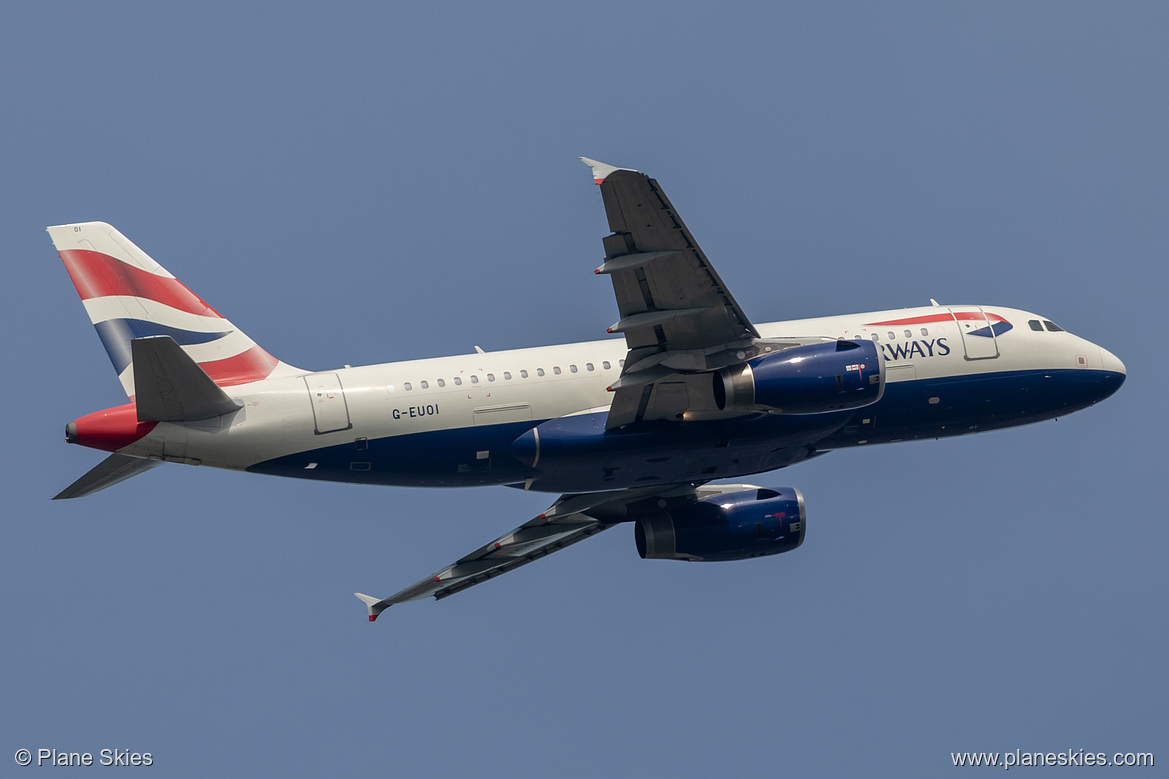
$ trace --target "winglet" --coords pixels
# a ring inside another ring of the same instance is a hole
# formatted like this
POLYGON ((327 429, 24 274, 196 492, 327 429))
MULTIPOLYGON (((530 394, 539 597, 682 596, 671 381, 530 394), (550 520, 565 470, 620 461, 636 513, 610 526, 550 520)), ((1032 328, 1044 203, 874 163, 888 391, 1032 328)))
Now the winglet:
POLYGON ((354 593, 355 596, 364 602, 367 606, 370 622, 374 622, 383 610, 389 607, 388 605, 384 606, 378 606, 383 600, 361 593, 354 593))
POLYGON ((579 157, 579 159, 591 168, 595 184, 599 185, 611 174, 616 171, 622 170, 626 170, 634 172, 640 172, 633 169, 623 168, 610 165, 585 157, 579 157))

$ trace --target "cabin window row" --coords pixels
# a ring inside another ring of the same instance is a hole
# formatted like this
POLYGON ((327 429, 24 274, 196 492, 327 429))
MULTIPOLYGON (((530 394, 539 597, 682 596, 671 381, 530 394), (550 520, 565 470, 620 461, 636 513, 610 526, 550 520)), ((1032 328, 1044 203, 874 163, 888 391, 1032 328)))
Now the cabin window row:
MULTIPOLYGON (((479 375, 472 373, 467 378, 469 385, 477 385, 481 381, 479 375)), ((438 388, 444 388, 448 386, 447 380, 443 378, 437 378, 434 382, 438 388)), ((463 377, 456 376, 451 379, 452 386, 462 386, 464 382, 463 377)), ((430 388, 430 380, 421 380, 417 383, 419 389, 425 390, 430 388)), ((592 372, 596 370, 596 366, 591 361, 584 364, 584 372, 592 372)), ((489 372, 484 375, 487 382, 492 383, 498 379, 494 372, 489 372)), ((509 381, 513 380, 513 374, 509 371, 503 371, 501 375, 503 381, 509 381)), ((402 384, 403 390, 411 392, 414 388, 414 382, 407 381, 402 384)), ((581 369, 575 364, 568 364, 568 370, 570 374, 579 373, 581 369)), ((614 367, 610 361, 606 360, 601 363, 601 370, 610 370, 614 367)), ((518 373, 519 379, 526 379, 530 377, 529 370, 521 369, 518 373)), ((563 369, 559 366, 552 366, 552 375, 563 375, 563 369)), ((539 367, 534 370, 537 377, 543 377, 547 375, 544 368, 539 367)), ((389 392, 396 392, 396 385, 391 384, 386 386, 389 392)), ((626 360, 622 359, 618 361, 618 367, 623 367, 626 360)))
MULTIPOLYGON (((862 334, 857 334, 850 336, 842 336, 836 340, 864 340, 866 336, 862 334)), ((916 337, 911 329, 906 329, 902 330, 902 334, 905 339, 912 339, 916 337)), ((897 339, 897 332, 890 330, 886 334, 888 340, 892 341, 897 339)), ((873 332, 868 337, 875 342, 879 342, 881 339, 879 333, 873 332)), ((923 327, 919 329, 921 337, 929 337, 929 328, 923 327)), ((939 334, 943 332, 942 328, 938 327, 937 331, 939 334)))

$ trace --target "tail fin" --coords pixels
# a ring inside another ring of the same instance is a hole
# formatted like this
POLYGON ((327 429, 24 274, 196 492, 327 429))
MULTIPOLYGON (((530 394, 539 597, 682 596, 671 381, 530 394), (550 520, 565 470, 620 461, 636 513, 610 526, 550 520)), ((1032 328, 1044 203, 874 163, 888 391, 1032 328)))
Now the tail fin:
POLYGON ((129 398, 135 396, 132 339, 153 336, 169 336, 221 387, 255 382, 275 374, 299 372, 269 354, 108 223, 90 222, 46 228, 64 263, 129 398))

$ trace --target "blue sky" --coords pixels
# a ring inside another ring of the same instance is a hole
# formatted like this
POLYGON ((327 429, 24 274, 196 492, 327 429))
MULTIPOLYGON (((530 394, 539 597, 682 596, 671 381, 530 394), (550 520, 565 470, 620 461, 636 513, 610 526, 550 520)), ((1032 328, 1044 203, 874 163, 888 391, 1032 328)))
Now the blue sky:
POLYGON ((0 554, 3 607, 0 762, 20 748, 151 751, 158 774, 601 776, 941 775, 954 751, 1151 751, 1168 762, 1163 388, 1169 378, 1159 344, 1169 238, 1169 72, 1163 3, 741 4, 596 2, 390 5, 44 4, 8 10, 0 44, 1 158, 7 405, 0 554), (620 528, 452 599, 398 606, 370 626, 353 590, 387 595, 545 509, 548 498, 506 489, 431 491, 306 483, 169 465, 82 501, 47 500, 102 457, 61 442, 66 421, 125 399, 43 227, 88 219, 110 221, 276 356, 310 369, 592 339, 617 317, 610 285, 593 276, 607 222, 581 155, 644 170, 658 179, 749 316, 757 322, 942 302, 996 304, 1037 311, 1122 357, 1130 379, 1109 402, 1055 422, 973 437, 840 452, 754 481, 800 487, 809 502, 808 542, 783 557, 711 566, 638 560, 629 528, 620 528))

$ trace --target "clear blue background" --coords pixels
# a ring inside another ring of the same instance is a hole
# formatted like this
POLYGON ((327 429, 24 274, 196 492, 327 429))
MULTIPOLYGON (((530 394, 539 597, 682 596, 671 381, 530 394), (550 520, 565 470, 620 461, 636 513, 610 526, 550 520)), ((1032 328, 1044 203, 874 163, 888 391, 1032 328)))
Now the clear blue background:
POLYGON ((943 775, 954 751, 1151 751, 1168 763, 1164 387, 1169 121, 1168 11, 1164 3, 623 3, 33 4, 8 7, 0 33, 0 219, 3 225, 4 402, 0 766, 19 748, 151 751, 156 775, 634 776, 943 775), (109 220, 275 355, 309 369, 594 339, 617 317, 609 283, 593 276, 607 222, 580 154, 647 171, 659 180, 750 317, 764 321, 926 304, 997 304, 1034 310, 1119 354, 1130 371, 1124 390, 1102 405, 1055 422, 967 438, 841 452, 755 481, 803 489, 810 515, 807 543, 792 555, 733 564, 641 562, 624 527, 449 600, 399 606, 370 626, 353 590, 387 595, 545 509, 549 497, 504 489, 432 491, 306 483, 169 465, 82 501, 47 500, 103 457, 61 442, 66 421, 125 399, 43 227, 54 223, 109 220))

